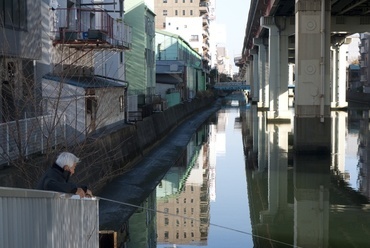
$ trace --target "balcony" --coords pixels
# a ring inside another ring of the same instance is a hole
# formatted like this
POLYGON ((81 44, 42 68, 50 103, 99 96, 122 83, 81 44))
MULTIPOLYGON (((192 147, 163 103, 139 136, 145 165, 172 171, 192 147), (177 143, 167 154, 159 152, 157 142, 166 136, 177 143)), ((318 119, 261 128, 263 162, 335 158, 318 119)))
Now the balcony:
POLYGON ((362 68, 367 67, 367 65, 366 61, 360 61, 360 67, 362 68))
POLYGON ((209 26, 209 22, 208 15, 206 14, 202 16, 202 21, 203 27, 208 26, 209 26))
POLYGON ((360 77, 360 81, 363 82, 367 82, 367 78, 366 75, 361 75, 360 77))
POLYGON ((361 54, 366 53, 367 53, 367 51, 366 47, 362 47, 364 46, 360 47, 360 53, 363 53, 361 54))
POLYGON ((203 29, 202 32, 202 34, 204 38, 208 38, 210 34, 209 35, 209 30, 207 29, 203 29))
POLYGON ((206 14, 210 13, 209 12, 208 2, 204 1, 202 1, 199 3, 199 7, 200 15, 206 14))
POLYGON ((71 47, 80 48, 105 49, 114 49, 127 50, 131 48, 132 32, 131 27, 125 24, 121 18, 114 18, 103 10, 87 8, 59 8, 54 10, 52 16, 54 24, 52 30, 52 39, 54 45, 60 44, 71 47))

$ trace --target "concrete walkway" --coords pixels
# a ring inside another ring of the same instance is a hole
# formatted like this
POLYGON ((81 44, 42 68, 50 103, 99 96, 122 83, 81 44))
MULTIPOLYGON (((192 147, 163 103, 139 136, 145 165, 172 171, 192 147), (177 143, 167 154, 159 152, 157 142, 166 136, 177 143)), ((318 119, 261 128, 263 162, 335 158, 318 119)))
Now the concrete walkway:
POLYGON ((183 152, 195 131, 213 114, 221 108, 221 101, 219 98, 210 108, 203 110, 187 119, 171 133, 159 144, 151 151, 147 154, 134 166, 132 170, 114 179, 106 186, 102 190, 98 196, 119 202, 131 204, 128 205, 116 203, 101 199, 99 204, 100 212, 100 230, 119 230, 123 224, 129 219, 131 215, 135 212, 136 208, 129 205, 140 205, 150 194, 153 191, 172 165, 177 161, 181 154, 183 152))

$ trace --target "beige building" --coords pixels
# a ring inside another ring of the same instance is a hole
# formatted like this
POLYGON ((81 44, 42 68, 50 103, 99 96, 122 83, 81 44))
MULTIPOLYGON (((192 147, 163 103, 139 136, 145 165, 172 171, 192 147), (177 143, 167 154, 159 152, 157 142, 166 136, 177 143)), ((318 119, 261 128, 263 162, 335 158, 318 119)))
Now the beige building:
MULTIPOLYGON (((210 63, 209 30, 209 0, 154 0, 154 11, 156 14, 156 28, 169 31, 170 26, 176 25, 176 23, 173 23, 174 17, 181 18, 190 18, 201 17, 201 34, 200 33, 202 42, 201 51, 199 51, 206 63, 210 63), (171 21, 167 20, 172 17, 171 21)), ((188 37, 183 37, 187 42, 191 42, 191 40, 198 34, 195 34, 188 37)), ((189 29, 192 28, 198 29, 199 28, 188 25, 190 27, 184 27, 189 29)), ((183 35, 184 31, 181 33, 175 33, 181 36, 183 35)), ((181 23, 182 27, 184 25, 181 23)))

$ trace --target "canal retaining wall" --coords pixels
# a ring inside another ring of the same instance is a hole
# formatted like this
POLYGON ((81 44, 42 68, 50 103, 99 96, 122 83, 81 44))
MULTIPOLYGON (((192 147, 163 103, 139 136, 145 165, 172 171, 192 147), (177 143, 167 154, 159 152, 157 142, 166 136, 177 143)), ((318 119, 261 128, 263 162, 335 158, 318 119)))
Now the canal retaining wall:
POLYGON ((83 142, 75 146, 67 147, 56 147, 55 154, 41 155, 29 158, 28 165, 22 168, 15 168, 11 165, 4 169, 0 170, 0 186, 10 187, 33 188, 42 174, 53 162, 58 153, 65 150, 75 153, 82 161, 78 166, 76 173, 73 177, 74 181, 88 185, 94 192, 98 192, 104 185, 117 176, 129 171, 146 153, 159 144, 161 140, 165 137, 184 120, 191 117, 199 111, 211 105, 216 100, 212 97, 202 97, 204 98, 194 99, 190 102, 185 102, 174 106, 162 112, 158 112, 136 123, 126 124, 100 130, 83 142))

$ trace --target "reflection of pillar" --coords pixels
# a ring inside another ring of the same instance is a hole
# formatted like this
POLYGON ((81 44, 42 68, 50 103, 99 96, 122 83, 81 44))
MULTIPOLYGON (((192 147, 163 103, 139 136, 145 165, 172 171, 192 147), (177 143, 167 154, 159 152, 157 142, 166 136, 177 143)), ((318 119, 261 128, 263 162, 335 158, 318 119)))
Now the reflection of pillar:
POLYGON ((269 105, 269 90, 268 79, 265 77, 269 74, 267 74, 267 45, 262 38, 254 38, 253 40, 254 44, 258 46, 259 50, 258 51, 258 64, 259 86, 259 97, 258 108, 268 109, 269 105))
POLYGON ((265 112, 258 111, 258 116, 258 164, 258 171, 262 172, 266 169, 267 165, 267 146, 266 135, 267 137, 266 128, 266 119, 265 112))
POLYGON ((345 136, 347 132, 346 122, 347 116, 347 112, 341 111, 332 111, 332 144, 333 156, 332 163, 333 169, 338 170, 343 173, 345 172, 345 152, 346 140, 345 136))
POLYGON ((253 57, 253 88, 251 88, 251 91, 252 103, 254 103, 258 102, 260 98, 259 97, 260 86, 259 83, 259 73, 258 64, 259 66, 258 59, 258 54, 257 49, 254 49, 250 50, 250 52, 253 57))
POLYGON ((285 119, 290 121, 290 115, 288 111, 288 33, 286 29, 289 22, 283 17, 261 17, 261 25, 269 29, 269 48, 268 52, 269 70, 268 82, 270 91, 269 92, 269 106, 268 119, 285 119))
POLYGON ((308 156, 298 156, 295 158, 294 169, 295 169, 294 176, 294 244, 297 247, 328 247, 329 225, 329 195, 330 173, 330 156, 327 156, 328 159, 319 159, 318 157, 308 156))
POLYGON ((295 151, 299 153, 310 152, 331 153, 331 134, 330 130, 331 126, 330 111, 330 19, 330 0, 323 0, 320 6, 319 1, 305 0, 296 0, 295 53, 296 85, 294 133, 295 137, 294 144, 295 151))
MULTIPOLYGON (((288 204, 287 199, 288 191, 287 193, 288 187, 287 185, 288 181, 287 169, 288 167, 288 134, 291 129, 290 125, 284 124, 278 125, 268 125, 268 134, 269 139, 268 146, 269 155, 268 166, 268 211, 262 212, 262 217, 265 218, 267 217, 266 221, 271 220, 278 212, 287 209, 288 204)), ((261 220, 265 221, 264 219, 261 220)))
MULTIPOLYGON (((348 43, 342 43, 344 44, 339 44, 332 47, 333 54, 332 59, 333 64, 332 75, 332 95, 331 108, 344 108, 348 106, 348 104, 346 101, 346 58, 347 54, 346 53, 348 49, 348 43)), ((344 42, 348 41, 345 38, 344 42)))
POLYGON ((259 130, 259 124, 257 114, 257 107, 256 105, 252 105, 251 108, 251 112, 252 126, 253 134, 252 132, 253 142, 253 153, 256 154, 257 154, 258 150, 258 140, 259 134, 258 136, 259 130))

